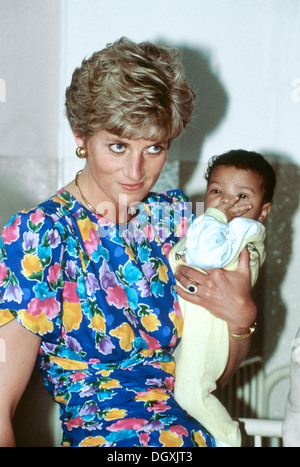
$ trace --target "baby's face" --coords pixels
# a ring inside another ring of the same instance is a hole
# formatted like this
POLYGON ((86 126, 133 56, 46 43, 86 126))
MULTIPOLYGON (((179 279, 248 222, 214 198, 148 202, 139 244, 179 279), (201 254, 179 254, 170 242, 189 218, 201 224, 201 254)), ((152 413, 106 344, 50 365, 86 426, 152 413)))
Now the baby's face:
POLYGON ((265 219, 271 208, 271 203, 264 203, 264 192, 261 177, 254 172, 242 169, 238 169, 233 166, 218 165, 214 168, 207 186, 205 201, 205 210, 209 207, 217 208, 222 204, 238 196, 240 200, 235 204, 242 205, 250 205, 253 207, 242 216, 248 218, 260 221, 261 222, 265 219))

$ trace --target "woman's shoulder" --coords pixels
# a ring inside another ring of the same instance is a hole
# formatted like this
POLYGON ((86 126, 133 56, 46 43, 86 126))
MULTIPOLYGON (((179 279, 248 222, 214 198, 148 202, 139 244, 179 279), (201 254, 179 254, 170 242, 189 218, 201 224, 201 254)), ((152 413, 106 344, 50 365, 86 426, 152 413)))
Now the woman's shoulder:
POLYGON ((57 225, 61 223, 60 221, 66 217, 72 204, 72 200, 68 193, 62 191, 55 194, 43 202, 32 208, 20 211, 12 216, 2 229, 2 240, 6 243, 10 244, 22 237, 21 233, 28 231, 35 233, 39 232, 40 233, 45 230, 54 229, 57 225))

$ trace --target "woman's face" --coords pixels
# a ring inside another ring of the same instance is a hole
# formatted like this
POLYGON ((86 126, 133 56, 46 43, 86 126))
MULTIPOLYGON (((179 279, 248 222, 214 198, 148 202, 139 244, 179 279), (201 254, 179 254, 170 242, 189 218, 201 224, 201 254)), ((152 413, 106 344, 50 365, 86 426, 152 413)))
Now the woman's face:
POLYGON ((98 207, 102 207, 111 202, 118 212, 121 206, 125 208, 138 203, 148 194, 158 179, 167 157, 167 141, 149 141, 144 139, 134 140, 119 137, 103 130, 85 139, 74 135, 78 146, 85 146, 87 150, 87 161, 86 166, 80 178, 80 187, 87 199, 98 212, 104 211, 98 207))

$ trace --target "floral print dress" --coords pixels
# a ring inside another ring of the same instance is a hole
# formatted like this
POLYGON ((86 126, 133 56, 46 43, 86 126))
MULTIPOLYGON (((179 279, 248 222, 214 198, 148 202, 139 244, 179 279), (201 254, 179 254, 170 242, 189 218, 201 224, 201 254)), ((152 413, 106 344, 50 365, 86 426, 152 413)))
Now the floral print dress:
POLYGON ((39 355, 39 364, 47 389, 59 405, 63 434, 62 446, 141 446, 180 447, 215 446, 214 439, 198 422, 187 414, 176 402, 173 395, 175 366, 172 354, 180 338, 183 324, 181 314, 173 287, 174 279, 167 260, 168 253, 174 244, 185 234, 192 217, 186 197, 179 190, 162 194, 150 194, 145 202, 141 203, 138 214, 125 226, 117 225, 84 209, 80 203, 67 192, 62 190, 33 210, 16 214, 4 228, 0 242, 0 326, 16 318, 26 329, 42 337, 39 355))

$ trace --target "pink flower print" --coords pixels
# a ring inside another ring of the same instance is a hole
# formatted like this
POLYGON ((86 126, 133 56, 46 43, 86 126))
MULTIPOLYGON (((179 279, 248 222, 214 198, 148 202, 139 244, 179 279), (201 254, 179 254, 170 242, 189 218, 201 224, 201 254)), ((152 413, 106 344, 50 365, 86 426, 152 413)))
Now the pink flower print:
POLYGON ((180 231, 179 234, 180 238, 182 238, 186 235, 189 225, 188 219, 185 217, 181 217, 180 227, 180 231))
POLYGON ((148 446, 148 443, 150 439, 150 434, 148 433, 140 433, 139 435, 139 439, 140 443, 146 447, 148 446))
POLYGON ((142 338, 146 341, 148 350, 155 350, 160 348, 161 346, 159 342, 154 338, 150 336, 146 333, 144 331, 140 330, 139 332, 142 338))
POLYGON ((187 431, 182 425, 174 425, 169 428, 169 432, 170 431, 176 434, 180 437, 180 436, 185 435, 183 436, 188 436, 188 432, 187 431))
POLYGON ((37 298, 32 299, 28 306, 27 313, 31 315, 32 316, 37 316, 41 314, 42 312, 50 319, 55 317, 58 315, 60 308, 59 302, 58 302, 53 298, 55 297, 51 297, 44 300, 37 298))
POLYGON ((80 300, 76 291, 77 285, 77 283, 75 282, 65 282, 63 293, 63 300, 67 302, 74 303, 79 303, 80 300))
POLYGON ((54 264, 54 265, 49 268, 49 271, 47 279, 51 283, 57 282, 60 276, 61 272, 61 265, 57 263, 54 264))
POLYGON ((181 317, 182 317, 182 314, 179 304, 177 300, 175 300, 174 303, 174 312, 176 316, 181 317))
POLYGON ((127 430, 131 429, 134 430, 140 430, 143 426, 147 424, 147 420, 138 418, 127 418, 120 420, 107 427, 108 432, 109 431, 117 431, 126 429, 127 430))
POLYGON ((151 242, 154 238, 154 233, 152 225, 148 225, 144 227, 144 231, 148 241, 151 242))
POLYGON ((163 401, 159 401, 152 404, 147 407, 147 410, 150 412, 163 412, 171 408, 172 407, 168 406, 166 401, 164 399, 163 401))
POLYGON ((0 285, 3 285, 4 281, 4 279, 6 279, 8 274, 6 265, 4 263, 0 263, 0 285))
POLYGON ((98 244, 100 243, 99 237, 96 230, 91 228, 89 232, 90 239, 84 241, 84 244, 88 255, 91 256, 92 253, 98 248, 98 244))
POLYGON ((74 382, 85 379, 86 377, 87 379, 87 375, 85 373, 81 372, 78 372, 74 373, 74 374, 70 376, 70 380, 73 382, 74 382))
POLYGON ((44 220, 44 216, 43 212, 39 209, 38 209, 30 215, 30 220, 32 223, 32 224, 36 225, 43 221, 44 220))
POLYGON ((81 417, 74 417, 74 418, 66 422, 65 423, 66 426, 68 431, 70 431, 74 428, 82 427, 84 423, 83 418, 81 417))
POLYGON ((107 291, 107 295, 106 299, 108 304, 116 306, 118 308, 128 307, 128 301, 127 296, 122 286, 119 285, 115 287, 108 287, 107 291))
POLYGON ((172 377, 166 377, 164 382, 165 382, 166 385, 169 390, 172 390, 174 388, 175 380, 174 382, 174 377, 170 376, 172 377))
POLYGON ((165 243, 162 248, 164 253, 168 259, 170 251, 171 250, 172 246, 170 243, 165 243))
POLYGON ((19 216, 17 216, 11 224, 4 228, 2 234, 4 243, 9 244, 10 244, 15 241, 19 238, 19 227, 18 227, 21 221, 19 216))

